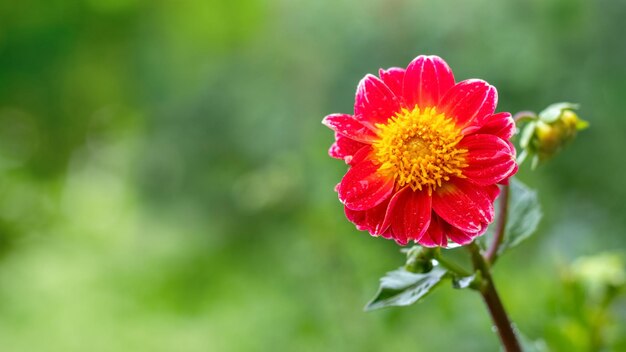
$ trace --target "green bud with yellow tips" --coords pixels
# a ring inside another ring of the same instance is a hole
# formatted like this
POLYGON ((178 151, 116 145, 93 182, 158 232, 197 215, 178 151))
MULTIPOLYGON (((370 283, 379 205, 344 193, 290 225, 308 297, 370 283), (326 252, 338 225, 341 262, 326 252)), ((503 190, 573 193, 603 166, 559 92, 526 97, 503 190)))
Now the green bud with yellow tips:
POLYGON ((585 129, 589 126, 588 122, 581 119, 574 110, 578 109, 578 105, 570 103, 557 103, 551 105, 537 115, 531 117, 525 116, 525 120, 529 121, 523 129, 521 134, 520 145, 522 152, 518 159, 518 163, 522 163, 527 157, 532 157, 532 166, 533 170, 539 164, 548 160, 558 153, 569 143, 576 137, 578 131, 585 129))

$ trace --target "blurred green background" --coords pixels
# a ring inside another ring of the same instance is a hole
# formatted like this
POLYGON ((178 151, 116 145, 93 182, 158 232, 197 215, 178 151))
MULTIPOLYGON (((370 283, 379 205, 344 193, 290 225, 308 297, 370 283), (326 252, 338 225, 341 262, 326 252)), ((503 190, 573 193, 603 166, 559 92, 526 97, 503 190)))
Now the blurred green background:
MULTIPOLYGON (((499 88, 499 111, 539 110, 556 101, 580 102, 580 115, 593 125, 554 161, 532 173, 524 166, 519 178, 539 190, 545 216, 536 235, 500 260, 494 275, 508 311, 526 337, 543 340, 552 350, 584 350, 588 331, 576 306, 564 308, 563 268, 577 257, 608 250, 620 252, 626 244, 625 136, 626 56, 626 2, 610 0, 457 1, 359 0, 336 1, 268 0, 149 1, 133 0, 26 0, 0 2, 0 351, 424 351, 496 351, 499 345, 479 296, 472 291, 455 291, 447 284, 422 303, 406 308, 364 313, 361 308, 376 291, 378 277, 404 263, 396 244, 358 232, 345 218, 333 188, 347 167, 326 155, 333 134, 319 123, 324 115, 334 112, 351 112, 356 84, 364 75, 381 67, 405 66, 418 54, 439 54, 451 65, 458 80, 479 76, 499 88)), ((605 336, 610 350, 626 350, 626 303, 623 298, 611 305, 605 336)))

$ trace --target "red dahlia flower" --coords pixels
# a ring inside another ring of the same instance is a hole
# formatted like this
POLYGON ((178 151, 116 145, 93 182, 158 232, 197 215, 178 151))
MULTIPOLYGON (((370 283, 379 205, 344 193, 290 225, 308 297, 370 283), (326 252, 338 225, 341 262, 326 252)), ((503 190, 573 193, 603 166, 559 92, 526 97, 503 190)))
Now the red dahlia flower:
POLYGON ((328 151, 331 157, 345 160, 350 168, 336 188, 348 219, 360 230, 367 230, 374 236, 394 239, 398 244, 405 245, 411 240, 425 246, 447 246, 449 239, 464 246, 483 233, 494 218, 494 202, 499 193, 498 183, 505 183, 517 170, 514 146, 508 141, 516 128, 509 112, 494 113, 497 102, 497 90, 483 80, 472 79, 455 83, 453 74, 447 63, 437 56, 418 56, 406 69, 394 68, 379 71, 380 78, 372 75, 365 76, 358 85, 353 115, 333 114, 325 117, 323 123, 335 131, 335 142, 328 151))

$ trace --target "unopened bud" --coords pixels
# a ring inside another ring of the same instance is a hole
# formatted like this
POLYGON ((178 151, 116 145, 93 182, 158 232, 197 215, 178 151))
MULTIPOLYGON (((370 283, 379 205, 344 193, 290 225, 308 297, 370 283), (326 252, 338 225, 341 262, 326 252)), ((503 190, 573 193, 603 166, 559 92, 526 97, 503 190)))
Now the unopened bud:
POLYGON ((432 261, 434 254, 434 248, 426 248, 418 246, 414 246, 406 252, 407 258, 405 265, 405 270, 414 273, 425 273, 430 271, 433 269, 433 265, 432 261))
POLYGON ((578 131, 588 127, 588 122, 581 119, 578 116, 573 110, 577 109, 578 105, 567 103, 558 103, 550 106, 543 111, 532 121, 527 124, 522 133, 520 144, 523 150, 518 161, 520 164, 526 156, 533 156, 532 167, 536 167, 539 162, 544 162, 555 155, 568 143, 574 139, 578 131))

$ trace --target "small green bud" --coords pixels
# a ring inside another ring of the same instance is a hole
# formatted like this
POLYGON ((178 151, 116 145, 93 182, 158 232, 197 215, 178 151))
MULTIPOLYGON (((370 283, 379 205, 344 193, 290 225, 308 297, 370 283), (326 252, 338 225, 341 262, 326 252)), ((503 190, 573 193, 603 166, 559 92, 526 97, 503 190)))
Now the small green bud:
POLYGON ((540 154, 540 159, 543 155, 546 158, 556 153, 560 147, 562 138, 561 131, 555 126, 550 125, 543 122, 539 121, 535 127, 534 135, 532 138, 531 145, 535 151, 540 154))
POLYGON ((414 246, 406 252, 407 258, 405 265, 405 270, 414 273, 425 273, 430 271, 433 269, 433 265, 432 260, 434 256, 434 249, 430 248, 426 248, 418 246, 414 246))
POLYGON ((527 124, 522 133, 520 144, 523 150, 522 155, 518 161, 521 163, 526 156, 533 156, 532 164, 534 169, 538 163, 546 161, 558 153, 566 145, 574 139, 578 131, 586 128, 589 126, 588 122, 581 119, 573 110, 578 108, 577 105, 569 103, 558 103, 550 106, 541 112, 534 120, 527 124))
POLYGON ((431 271, 433 267, 432 261, 428 260, 413 259, 413 258, 406 261, 405 268, 406 270, 413 273, 425 273, 431 271))

